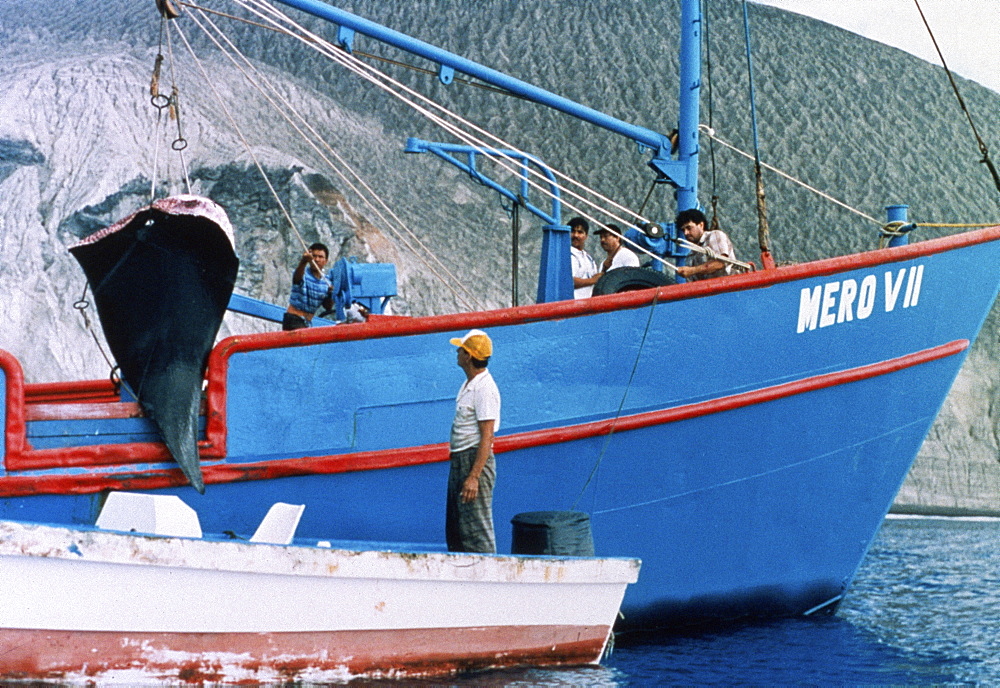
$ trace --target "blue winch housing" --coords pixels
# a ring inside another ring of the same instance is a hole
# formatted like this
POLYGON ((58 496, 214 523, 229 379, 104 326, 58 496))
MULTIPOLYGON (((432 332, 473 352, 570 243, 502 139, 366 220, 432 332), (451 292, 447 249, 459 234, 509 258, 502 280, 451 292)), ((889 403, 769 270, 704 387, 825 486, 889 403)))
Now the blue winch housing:
POLYGON ((336 317, 338 321, 346 319, 346 310, 356 303, 364 307, 372 314, 383 314, 389 299, 397 294, 396 266, 391 263, 359 263, 355 257, 339 259, 327 275, 333 284, 336 307, 336 317))

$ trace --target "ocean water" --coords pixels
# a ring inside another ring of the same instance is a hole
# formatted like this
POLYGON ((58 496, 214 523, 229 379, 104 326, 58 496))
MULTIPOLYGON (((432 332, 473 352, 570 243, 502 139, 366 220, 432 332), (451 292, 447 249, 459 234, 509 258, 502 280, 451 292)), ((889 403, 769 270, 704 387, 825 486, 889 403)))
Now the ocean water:
POLYGON ((583 669, 495 671, 457 678, 447 683, 457 686, 609 686, 716 685, 879 686, 1000 685, 1000 519, 889 518, 884 524, 837 615, 812 619, 790 619, 744 625, 680 636, 662 635, 621 638, 603 666, 583 669))

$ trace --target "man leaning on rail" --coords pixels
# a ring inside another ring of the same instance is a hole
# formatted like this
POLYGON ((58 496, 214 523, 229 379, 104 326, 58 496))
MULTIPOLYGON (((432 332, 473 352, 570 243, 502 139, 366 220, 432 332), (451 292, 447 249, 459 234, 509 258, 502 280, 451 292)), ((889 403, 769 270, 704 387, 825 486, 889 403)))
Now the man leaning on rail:
POLYGON ((682 231, 689 242, 709 250, 711 254, 693 251, 688 259, 688 265, 676 267, 677 275, 690 281, 694 281, 728 275, 732 273, 732 263, 709 256, 721 256, 735 261, 735 249, 729 237, 721 230, 707 230, 707 217, 699 209, 689 209, 680 212, 676 217, 675 223, 678 230, 682 231))

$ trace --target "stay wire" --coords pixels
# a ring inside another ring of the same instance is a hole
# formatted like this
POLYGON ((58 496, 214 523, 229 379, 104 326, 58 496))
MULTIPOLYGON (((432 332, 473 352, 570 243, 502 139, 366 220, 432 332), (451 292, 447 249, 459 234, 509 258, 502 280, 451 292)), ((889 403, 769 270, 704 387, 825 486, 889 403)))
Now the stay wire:
MULTIPOLYGON (((713 66, 711 47, 711 31, 709 13, 710 0, 704 0, 702 15, 704 23, 704 35, 706 58, 706 76, 708 115, 708 126, 714 130, 714 107, 713 88, 714 82, 712 66, 713 66)), ((711 200, 712 212, 709 230, 720 230, 720 223, 718 217, 718 206, 716 152, 714 139, 709 138, 709 145, 712 192, 711 200)))
POLYGON ((278 90, 238 49, 219 27, 203 14, 203 20, 230 46, 228 51, 205 26, 192 14, 194 22, 222 53, 243 75, 246 79, 270 104, 329 167, 369 208, 395 234, 397 239, 441 281, 468 310, 483 309, 476 298, 463 287, 463 291, 476 305, 471 303, 454 289, 455 284, 461 285, 461 281, 425 246, 367 183, 329 144, 287 100, 280 94, 278 90), (317 140, 350 173, 365 190, 361 191, 342 170, 329 159, 319 147, 317 140), (443 278, 427 260, 426 256, 431 256, 450 279, 443 278), (230 51, 239 56, 246 67, 253 71, 253 76, 237 62, 230 51), (294 122, 288 113, 292 114, 309 132, 313 139, 294 122), (370 196, 394 219, 389 220, 368 196, 370 196), (418 250, 408 243, 407 234, 422 249, 418 250), (284 107, 280 107, 275 98, 279 99, 284 107))
MULTIPOLYGON (((526 155, 514 146, 463 118, 378 70, 303 28, 262 0, 246 0, 262 7, 300 31, 301 35, 291 34, 318 50, 351 71, 394 96, 466 143, 485 152, 493 147, 430 110, 436 109, 468 128, 494 141, 497 146, 514 150, 521 155, 526 155), (427 107, 417 104, 417 100, 425 103, 427 107)), ((636 213, 554 168, 549 167, 553 174, 591 194, 607 205, 615 208, 629 218, 634 218, 636 213)), ((632 220, 621 217, 565 186, 555 183, 559 190, 597 209, 625 225, 635 226, 632 220)), ((494 162, 509 173, 517 176, 521 163, 499 150, 494 162), (508 165, 500 160, 505 159, 508 165)), ((615 231, 609 230, 636 250, 662 263, 669 268, 675 268, 672 264, 615 231)), ((607 229, 607 225, 564 199, 560 199, 562 205, 576 212, 597 225, 607 229)), ((555 193, 528 177, 525 182, 548 197, 554 197, 555 193)), ((529 175, 541 176, 540 172, 529 168, 529 175)), ((647 222, 646 218, 640 218, 640 222, 647 222)))
POLYGON ((657 289, 654 293, 650 306, 646 325, 642 335, 634 362, 620 402, 608 432, 605 436, 597 459, 577 497, 574 501, 571 510, 576 510, 578 503, 583 496, 592 480, 596 475, 605 455, 619 420, 640 362, 645 343, 658 302, 659 290, 657 289))
POLYGON ((988 148, 978 131, 971 114, 959 90, 951 71, 947 65, 946 61, 920 5, 919 0, 914 0, 916 7, 927 30, 961 108, 965 114, 974 135, 983 158, 979 161, 986 165, 991 175, 997 190, 1000 191, 1000 175, 990 157, 988 148))

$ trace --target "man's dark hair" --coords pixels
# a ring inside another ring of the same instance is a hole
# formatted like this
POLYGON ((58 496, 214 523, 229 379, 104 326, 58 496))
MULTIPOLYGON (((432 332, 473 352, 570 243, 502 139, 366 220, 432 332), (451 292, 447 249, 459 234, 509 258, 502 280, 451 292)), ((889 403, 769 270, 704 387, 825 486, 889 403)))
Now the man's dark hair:
POLYGON ((324 243, 316 242, 309 246, 309 251, 322 250, 326 255, 328 259, 330 254, 328 248, 324 243))
POLYGON ((470 356, 470 362, 473 368, 480 369, 486 368, 488 364, 489 358, 485 359, 479 359, 470 356))
POLYGON ((696 223, 694 224, 703 223, 707 229, 708 222, 706 217, 702 211, 696 208, 691 208, 678 213, 675 220, 675 226, 679 229, 689 222, 696 223))
POLYGON ((589 224, 584 218, 580 217, 574 217, 568 221, 568 226, 572 229, 578 226, 582 228, 585 233, 589 233, 589 224))

